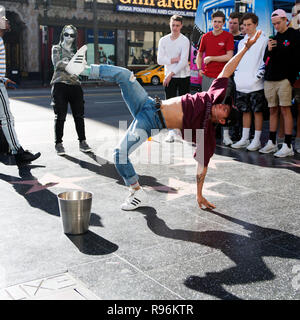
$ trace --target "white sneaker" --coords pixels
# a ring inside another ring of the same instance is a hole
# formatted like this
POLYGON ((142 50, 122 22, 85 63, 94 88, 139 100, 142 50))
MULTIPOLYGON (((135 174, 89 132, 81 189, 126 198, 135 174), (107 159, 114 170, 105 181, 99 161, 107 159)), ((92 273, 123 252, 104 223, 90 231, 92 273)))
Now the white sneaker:
POLYGON ((261 149, 258 151, 261 153, 267 154, 268 153, 276 152, 278 149, 278 148, 277 144, 273 144, 272 140, 268 140, 267 144, 261 149))
POLYGON ((256 151, 260 149, 261 148, 261 144, 260 141, 257 141, 253 139, 251 143, 247 148, 248 151, 256 151))
POLYGON ((250 142, 248 139, 246 140, 241 140, 231 145, 232 148, 236 149, 245 148, 249 146, 250 142))
POLYGON ((283 143, 283 144, 280 150, 274 154, 275 157, 279 157, 281 158, 289 156, 293 156, 294 154, 292 145, 290 148, 289 148, 286 143, 283 143))
POLYGON ((87 46, 85 45, 78 50, 69 62, 66 67, 65 70, 69 73, 73 75, 73 74, 78 76, 79 75, 84 71, 87 64, 85 57, 86 52, 87 50, 87 46))
POLYGON ((173 143, 175 140, 175 134, 173 130, 169 130, 167 137, 165 138, 165 142, 173 143))
POLYGON ((129 211, 137 209, 137 208, 142 206, 146 206, 148 201, 148 197, 145 191, 141 188, 139 190, 135 191, 136 190, 131 190, 130 195, 126 198, 125 202, 121 205, 121 209, 127 211, 129 211))
POLYGON ((227 146, 234 144, 233 143, 233 142, 230 137, 226 136, 224 137, 223 138, 223 144, 227 146))

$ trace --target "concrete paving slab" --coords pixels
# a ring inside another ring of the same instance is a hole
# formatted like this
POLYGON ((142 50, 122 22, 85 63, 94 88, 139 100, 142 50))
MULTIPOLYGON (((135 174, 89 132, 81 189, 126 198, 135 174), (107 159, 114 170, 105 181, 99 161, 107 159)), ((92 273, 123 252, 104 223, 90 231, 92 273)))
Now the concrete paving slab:
POLYGON ((184 142, 176 141, 173 145, 163 142, 166 133, 156 136, 138 152, 133 155, 135 166, 150 200, 148 206, 126 213, 119 208, 128 193, 112 162, 112 151, 125 128, 118 129, 119 121, 130 121, 131 117, 123 103, 111 103, 117 94, 114 87, 103 92, 99 89, 88 91, 86 125, 88 143, 92 146, 93 152, 86 154, 79 151, 72 116, 68 115, 65 128, 64 143, 68 153, 63 157, 57 156, 54 150, 53 112, 49 105, 49 95, 44 96, 35 90, 27 98, 15 97, 12 101, 12 107, 16 120, 16 129, 24 146, 35 152, 40 151, 43 155, 34 163, 20 167, 16 166, 13 157, 0 156, 0 282, 0 299, 82 299, 159 300, 274 299, 299 300, 300 284, 299 250, 300 228, 299 211, 300 155, 283 159, 244 150, 234 150, 219 143, 215 155, 211 160, 203 192, 206 198, 218 206, 215 211, 199 210, 195 197, 195 163, 192 158, 193 148, 184 142), (64 235, 56 194, 72 190, 84 190, 94 192, 89 231, 83 235, 64 235), (79 281, 82 286, 72 286, 38 296, 19 287, 53 277, 63 275, 79 281))

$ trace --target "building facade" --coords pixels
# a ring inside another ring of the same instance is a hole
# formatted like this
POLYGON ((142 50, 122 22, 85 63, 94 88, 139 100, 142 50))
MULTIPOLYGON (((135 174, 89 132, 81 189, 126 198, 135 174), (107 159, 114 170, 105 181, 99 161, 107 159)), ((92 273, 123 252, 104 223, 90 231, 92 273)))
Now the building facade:
POLYGON ((169 32, 169 19, 172 14, 177 13, 184 16, 184 25, 182 32, 189 37, 194 24, 194 17, 197 7, 197 0, 98 0, 94 5, 92 0, 13 0, 1 1, 1 5, 6 7, 6 16, 10 20, 11 31, 5 34, 4 40, 6 44, 8 73, 13 78, 16 73, 23 79, 42 80, 46 83, 50 80, 53 70, 51 59, 51 46, 59 42, 59 35, 64 25, 71 24, 78 28, 78 46, 88 44, 87 59, 89 64, 94 62, 94 36, 98 30, 99 62, 108 63, 127 67, 133 70, 141 69, 156 62, 157 45, 160 37, 169 32))

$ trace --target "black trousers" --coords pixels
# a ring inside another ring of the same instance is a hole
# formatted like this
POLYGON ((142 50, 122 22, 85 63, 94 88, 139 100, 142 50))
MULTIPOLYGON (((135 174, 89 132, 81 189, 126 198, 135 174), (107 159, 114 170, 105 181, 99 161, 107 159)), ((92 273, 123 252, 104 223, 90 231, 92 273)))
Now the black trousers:
POLYGON ((55 116, 55 122, 54 126, 55 130, 55 143, 61 143, 63 135, 64 125, 68 109, 68 102, 70 105, 79 141, 86 140, 85 134, 84 115, 84 106, 83 91, 80 85, 70 85, 63 83, 55 83, 52 88, 51 93, 52 99, 51 104, 54 110, 55 116))
POLYGON ((170 82, 169 83, 168 87, 165 87, 165 91, 166 99, 172 98, 173 97, 180 96, 185 94, 190 93, 190 77, 185 77, 187 78, 172 78, 170 82))

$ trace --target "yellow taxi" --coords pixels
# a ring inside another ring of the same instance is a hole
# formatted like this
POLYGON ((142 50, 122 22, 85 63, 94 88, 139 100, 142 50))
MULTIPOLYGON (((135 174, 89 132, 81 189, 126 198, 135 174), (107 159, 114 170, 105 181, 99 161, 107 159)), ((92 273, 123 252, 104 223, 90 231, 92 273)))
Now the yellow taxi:
POLYGON ((158 85, 163 82, 164 78, 164 67, 163 65, 159 65, 155 64, 157 65, 152 65, 147 68, 148 69, 142 70, 140 71, 135 74, 135 76, 139 82, 143 84, 147 84, 158 85))

